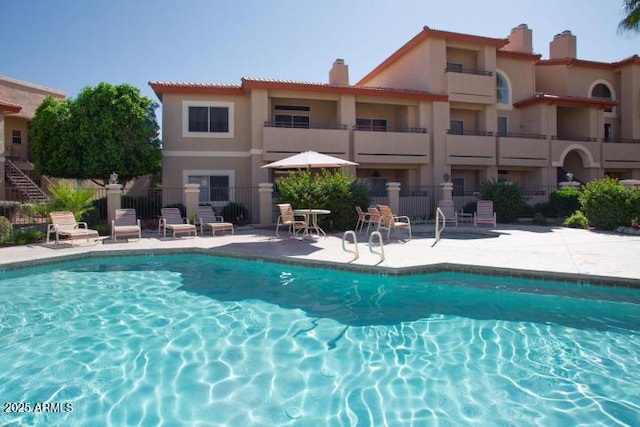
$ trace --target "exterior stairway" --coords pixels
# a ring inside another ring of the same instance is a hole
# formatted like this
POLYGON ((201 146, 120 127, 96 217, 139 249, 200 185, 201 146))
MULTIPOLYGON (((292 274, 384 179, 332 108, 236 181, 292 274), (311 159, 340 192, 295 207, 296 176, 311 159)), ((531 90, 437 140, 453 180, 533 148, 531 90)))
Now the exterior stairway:
POLYGON ((48 197, 42 189, 18 167, 10 160, 6 159, 5 166, 5 175, 7 179, 18 192, 24 197, 27 202, 36 203, 42 203, 48 201, 48 197))

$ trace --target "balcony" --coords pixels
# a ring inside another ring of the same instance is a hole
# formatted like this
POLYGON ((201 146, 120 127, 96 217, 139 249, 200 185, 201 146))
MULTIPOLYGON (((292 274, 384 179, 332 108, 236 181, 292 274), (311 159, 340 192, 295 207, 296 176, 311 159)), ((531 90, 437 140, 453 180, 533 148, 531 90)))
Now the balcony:
POLYGON ((498 136, 498 165, 505 166, 527 166, 542 167, 549 165, 549 149, 548 142, 545 135, 537 134, 511 133, 498 136))
POLYGON ((407 164, 425 164, 430 162, 429 155, 430 148, 429 135, 426 129, 422 128, 386 129, 386 131, 370 130, 364 130, 354 127, 354 161, 361 163, 384 163, 407 164))
POLYGON ((482 70, 461 68, 448 66, 445 71, 447 80, 449 99, 452 102, 466 102, 484 104, 494 104, 496 101, 496 82, 492 72, 482 70))
POLYGON ((274 123, 269 122, 265 122, 263 133, 263 161, 275 161, 296 153, 311 150, 320 152, 347 159, 349 158, 349 132, 346 125, 328 125, 312 124, 308 128, 288 127, 276 127, 274 123))
POLYGON ((626 139, 619 139, 603 143, 603 167, 608 169, 623 168, 640 168, 640 140, 626 139))
POLYGON ((451 165, 496 165, 496 139, 492 132, 474 131, 465 130, 462 134, 448 132, 446 136, 446 144, 447 162, 451 165))

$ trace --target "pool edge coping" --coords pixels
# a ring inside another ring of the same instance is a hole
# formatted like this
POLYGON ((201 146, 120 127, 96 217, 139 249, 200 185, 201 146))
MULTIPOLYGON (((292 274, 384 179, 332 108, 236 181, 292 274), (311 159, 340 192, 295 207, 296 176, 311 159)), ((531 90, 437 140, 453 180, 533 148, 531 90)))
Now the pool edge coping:
POLYGON ((293 265, 377 275, 403 276, 436 273, 450 272, 474 274, 489 276, 517 278, 572 283, 583 285, 591 285, 640 289, 640 279, 579 273, 568 273, 527 269, 518 269, 444 262, 425 265, 398 267, 344 263, 322 260, 315 260, 243 253, 213 248, 185 247, 181 248, 165 248, 109 250, 92 251, 31 259, 0 264, 0 273, 65 262, 95 258, 112 258, 132 256, 142 256, 194 254, 269 262, 288 265, 293 265))

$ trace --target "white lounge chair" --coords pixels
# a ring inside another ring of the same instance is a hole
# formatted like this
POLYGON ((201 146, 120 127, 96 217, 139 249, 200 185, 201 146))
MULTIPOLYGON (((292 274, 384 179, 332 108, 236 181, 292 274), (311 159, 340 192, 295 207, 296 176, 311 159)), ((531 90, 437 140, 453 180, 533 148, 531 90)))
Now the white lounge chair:
POLYGON ((196 209, 196 224, 199 225, 202 237, 204 234, 205 227, 209 227, 215 237, 215 231, 225 231, 230 230, 232 235, 234 234, 234 225, 229 222, 225 222, 223 216, 217 216, 211 207, 207 206, 198 206, 196 209))
POLYGON ((451 200, 439 200, 438 206, 444 215, 445 219, 445 224, 450 225, 452 224, 456 226, 458 225, 458 214, 455 208, 454 202, 451 200))
POLYGON ((196 227, 194 224, 190 224, 187 218, 182 217, 180 210, 177 208, 161 208, 161 218, 159 224, 159 231, 164 229, 164 237, 166 237, 167 228, 172 232, 174 238, 176 237, 176 233, 184 233, 191 234, 192 232, 195 238, 197 235, 196 227))
POLYGON ((141 238, 141 225, 140 220, 137 218, 135 209, 116 209, 114 217, 112 221, 112 240, 116 240, 120 236, 135 236, 139 241, 141 238))
POLYGON ((55 234, 55 241, 58 245, 61 236, 67 237, 73 245, 76 240, 81 239, 85 239, 88 241, 93 240, 96 245, 99 240, 99 234, 97 230, 89 229, 86 222, 77 222, 72 212, 68 211, 56 211, 50 213, 51 224, 48 224, 46 242, 49 243, 50 236, 51 232, 55 234))
POLYGON ((480 224, 485 224, 492 225, 494 228, 496 225, 496 214, 493 208, 493 202, 490 200, 477 200, 477 206, 476 211, 474 214, 474 226, 476 227, 480 224))

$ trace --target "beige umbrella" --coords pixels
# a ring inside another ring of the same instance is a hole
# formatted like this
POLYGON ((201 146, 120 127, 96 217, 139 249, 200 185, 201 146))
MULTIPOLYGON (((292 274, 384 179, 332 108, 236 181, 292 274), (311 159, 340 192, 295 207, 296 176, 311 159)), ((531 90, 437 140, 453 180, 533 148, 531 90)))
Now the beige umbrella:
MULTIPOLYGON (((310 171, 311 168, 329 168, 347 166, 353 165, 354 166, 359 164, 336 157, 312 151, 307 151, 293 155, 277 161, 262 166, 262 168, 281 169, 306 169, 310 171)), ((309 191, 307 198, 309 203, 309 208, 311 205, 311 195, 309 191)), ((311 186, 311 182, 309 182, 309 189, 311 186)))

